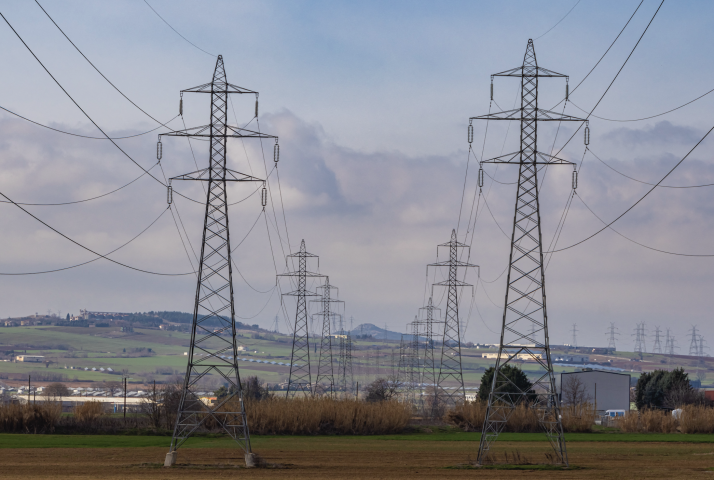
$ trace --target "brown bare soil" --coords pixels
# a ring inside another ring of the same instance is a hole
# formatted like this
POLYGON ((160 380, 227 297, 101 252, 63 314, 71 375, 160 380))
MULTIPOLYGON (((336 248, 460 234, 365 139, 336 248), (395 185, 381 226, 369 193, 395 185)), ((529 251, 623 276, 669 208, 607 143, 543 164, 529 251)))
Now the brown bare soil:
MULTIPOLYGON (((478 445, 474 442, 380 440, 365 438, 325 438, 319 442, 303 441, 304 437, 261 439, 254 449, 267 463, 269 468, 245 469, 236 449, 218 448, 187 448, 179 450, 178 464, 170 469, 162 467, 167 448, 53 448, 3 449, 0 458, 0 471, 3 479, 68 478, 135 479, 208 479, 232 477, 250 478, 319 479, 403 479, 428 478, 488 478, 629 479, 673 479, 712 478, 714 472, 706 470, 714 466, 714 445, 708 444, 573 442, 568 445, 570 461, 577 469, 568 471, 542 471, 482 470, 445 468, 466 464, 473 459, 478 445)), ((517 451, 525 458, 543 450, 543 442, 502 442, 499 446, 503 451, 517 451)))

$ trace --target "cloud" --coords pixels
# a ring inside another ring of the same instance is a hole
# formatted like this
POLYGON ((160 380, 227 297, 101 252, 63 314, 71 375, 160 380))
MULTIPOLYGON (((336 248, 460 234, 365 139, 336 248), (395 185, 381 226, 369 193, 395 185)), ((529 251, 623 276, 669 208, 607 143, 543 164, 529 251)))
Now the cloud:
POLYGON ((603 140, 614 142, 620 145, 632 148, 649 145, 655 146, 688 145, 693 145, 702 137, 703 133, 700 129, 687 126, 675 125, 667 121, 660 121, 651 126, 647 126, 642 129, 636 129, 624 127, 614 129, 603 135, 603 140))

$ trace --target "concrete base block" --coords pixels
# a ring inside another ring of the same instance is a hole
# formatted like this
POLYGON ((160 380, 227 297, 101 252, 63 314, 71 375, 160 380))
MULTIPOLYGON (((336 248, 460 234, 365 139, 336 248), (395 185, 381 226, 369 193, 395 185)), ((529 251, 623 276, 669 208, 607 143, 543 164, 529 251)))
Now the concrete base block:
POLYGON ((167 453, 164 466, 169 467, 173 466, 176 462, 177 457, 177 453, 176 451, 172 451, 172 452, 167 453))
POLYGON ((256 454, 252 453, 246 453, 245 456, 245 463, 247 468, 252 468, 257 466, 257 459, 256 454))

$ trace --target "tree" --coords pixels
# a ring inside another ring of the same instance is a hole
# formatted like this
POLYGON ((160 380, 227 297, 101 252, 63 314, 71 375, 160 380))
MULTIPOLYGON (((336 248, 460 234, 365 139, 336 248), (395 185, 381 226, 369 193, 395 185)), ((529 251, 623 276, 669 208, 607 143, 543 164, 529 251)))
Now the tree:
MULTIPOLYGON (((508 398, 511 403, 518 403, 524 399, 530 401, 535 400, 535 393, 527 376, 518 366, 505 364, 500 369, 500 374, 508 379, 510 382, 498 386, 495 393, 513 393, 508 398)), ((484 372, 479 389, 478 396, 482 401, 487 401, 491 392, 492 385, 495 369, 495 367, 491 367, 484 372)))
POLYGON ((656 409, 669 407, 669 403, 676 400, 683 401, 692 397, 694 390, 691 386, 688 376, 682 367, 671 371, 661 370, 655 370, 651 372, 643 373, 638 380, 635 391, 635 402, 638 410, 649 408, 656 408, 656 409))
MULTIPOLYGON (((244 399, 260 400, 268 398, 271 395, 267 388, 262 386, 263 382, 256 376, 252 376, 246 378, 241 384, 244 399)), ((213 392, 219 400, 220 399, 230 394, 234 394, 237 389, 233 386, 226 388, 226 386, 222 386, 213 392)))
POLYGON ((587 389, 578 375, 568 375, 561 388, 561 397, 563 405, 579 405, 587 403, 591 400, 591 396, 588 394, 587 389))
POLYGON ((60 383, 53 383, 44 388, 43 395, 48 399, 53 399, 65 397, 71 395, 70 391, 64 384, 60 383))
POLYGON ((69 312, 66 316, 66 321, 70 321, 70 315, 69 312))
POLYGON ((378 378, 366 387, 366 400, 369 402, 374 402, 387 401, 393 399, 397 394, 401 384, 395 378, 391 376, 387 378, 378 378))

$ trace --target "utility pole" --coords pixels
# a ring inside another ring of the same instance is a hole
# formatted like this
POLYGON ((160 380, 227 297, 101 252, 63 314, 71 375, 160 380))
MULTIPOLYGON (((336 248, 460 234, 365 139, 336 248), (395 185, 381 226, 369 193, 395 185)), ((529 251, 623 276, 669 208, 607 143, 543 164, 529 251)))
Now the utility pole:
POLYGON ((447 288, 447 300, 443 334, 441 357, 437 379, 436 394, 439 398, 439 402, 443 402, 448 407, 452 407, 459 403, 465 402, 465 390, 464 386, 461 356, 461 331, 459 317, 459 291, 464 287, 472 287, 472 285, 457 279, 459 268, 479 268, 478 266, 459 260, 458 255, 459 249, 464 248, 470 250, 470 246, 457 241, 456 231, 452 230, 450 242, 437 245, 437 258, 439 247, 447 247, 449 252, 449 260, 434 263, 427 266, 427 277, 428 275, 428 267, 448 267, 448 279, 432 285, 432 299, 434 286, 443 286, 447 288), (447 391, 444 387, 447 381, 455 381, 458 385, 452 390, 447 391))
POLYGON ((324 285, 318 287, 322 292, 321 299, 310 301, 320 303, 322 307, 322 311, 313 315, 322 317, 322 333, 320 345, 320 353, 318 361, 318 371, 315 383, 315 393, 318 393, 318 387, 324 391, 329 391, 331 396, 335 394, 334 367, 334 361, 332 349, 332 335, 330 327, 330 322, 335 320, 340 315, 332 311, 332 303, 345 303, 335 298, 333 299, 331 295, 333 289, 338 290, 337 287, 330 284, 329 277, 326 276, 324 285), (326 382, 328 386, 323 388, 321 382, 326 382))
POLYGON ((297 289, 282 295, 296 297, 297 301, 295 321, 293 332, 293 338, 289 378, 286 398, 294 397, 297 392, 302 392, 305 396, 314 394, 312 388, 308 322, 307 297, 312 296, 318 296, 318 294, 307 290, 307 278, 321 278, 325 275, 308 271, 308 259, 315 259, 319 262, 318 256, 307 252, 304 239, 302 239, 299 252, 287 255, 286 263, 288 267, 288 258, 298 259, 298 270, 277 275, 281 277, 297 278, 297 289))
POLYGON ((655 328, 655 338, 653 348, 653 353, 658 354, 662 354, 662 348, 660 339, 661 333, 661 329, 658 325, 655 328))
POLYGON ((689 356, 699 356, 699 350, 697 341, 698 337, 697 327, 695 324, 690 330, 691 335, 691 339, 689 351, 689 356))
POLYGON ((621 335, 617 331, 617 326, 616 328, 614 322, 610 322, 610 326, 605 334, 608 335, 608 349, 612 349, 613 352, 616 351, 616 339, 615 337, 621 335))
MULTIPOLYGON (((588 122, 586 120, 540 109, 538 105, 538 86, 541 78, 562 78, 567 80, 568 76, 538 67, 533 42, 529 39, 522 66, 496 74, 491 77, 515 77, 521 80, 521 108, 470 118, 469 141, 473 140, 473 120, 502 121, 520 121, 520 147, 518 151, 482 162, 479 172, 479 187, 483 187, 483 164, 511 164, 519 166, 519 174, 500 342, 486 415, 479 448, 478 463, 483 465, 491 447, 517 405, 533 397, 530 407, 538 412, 539 423, 545 432, 555 452, 555 463, 569 465, 560 415, 560 402, 557 394, 550 350, 546 301, 538 178, 539 170, 551 165, 569 165, 573 167, 573 190, 577 185, 575 164, 538 151, 538 123, 544 121, 562 121, 588 122), (526 354, 541 365, 543 371, 534 381, 535 394, 517 389, 501 370, 520 355, 526 354), (529 332, 534 323, 536 327, 534 334, 529 332)), ((586 145, 589 129, 586 125, 586 145)))
POLYGON ((161 136, 197 138, 207 141, 209 149, 209 164, 207 168, 169 179, 168 204, 172 202, 172 180, 202 181, 207 183, 204 223, 187 368, 170 448, 164 465, 169 466, 175 464, 178 448, 209 419, 228 433, 244 451, 246 464, 253 464, 253 459, 240 379, 237 352, 234 298, 232 279, 232 250, 230 241, 227 190, 227 182, 263 182, 262 198, 263 208, 267 199, 265 181, 227 168, 227 138, 275 139, 277 147, 277 137, 227 125, 227 107, 230 94, 248 94, 258 96, 257 92, 236 86, 227 82, 222 55, 218 56, 211 82, 180 92, 210 94, 211 104, 209 125, 158 135, 157 156, 160 161, 162 154, 161 136), (212 405, 202 402, 197 394, 201 380, 214 374, 229 386, 227 395, 212 405), (200 357, 194 355, 200 351, 200 357))

